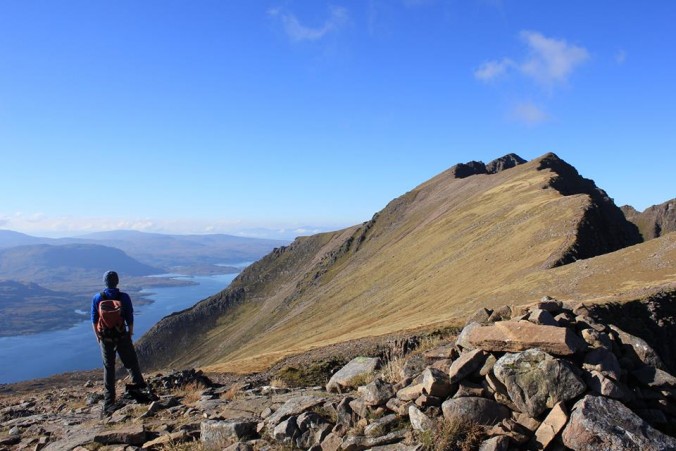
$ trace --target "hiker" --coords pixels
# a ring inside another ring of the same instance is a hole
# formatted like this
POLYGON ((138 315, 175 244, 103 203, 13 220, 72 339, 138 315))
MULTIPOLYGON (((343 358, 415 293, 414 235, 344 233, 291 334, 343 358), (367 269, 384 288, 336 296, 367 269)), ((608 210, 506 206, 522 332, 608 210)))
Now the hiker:
POLYGON ((107 271, 103 278, 106 288, 100 293, 95 294, 92 300, 91 317, 93 325, 93 329, 99 343, 104 367, 104 381, 105 391, 102 415, 111 414, 115 409, 116 394, 115 392, 116 352, 124 365, 132 377, 133 388, 141 389, 147 386, 140 369, 137 356, 132 341, 134 326, 133 306, 130 296, 117 288, 119 281, 118 274, 114 271, 107 271))

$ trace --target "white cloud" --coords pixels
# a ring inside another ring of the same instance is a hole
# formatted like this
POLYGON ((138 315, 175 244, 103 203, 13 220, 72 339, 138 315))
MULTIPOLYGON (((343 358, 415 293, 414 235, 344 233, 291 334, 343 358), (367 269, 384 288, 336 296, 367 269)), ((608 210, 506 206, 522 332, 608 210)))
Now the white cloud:
POLYGON ((624 50, 620 50, 616 53, 615 57, 615 61, 619 64, 623 64, 626 61, 627 55, 625 51, 624 50))
POLYGON ((590 58, 586 48, 568 44, 565 40, 549 38, 536 31, 522 31, 519 36, 527 44, 529 51, 529 57, 519 65, 520 71, 543 85, 550 86, 556 84, 566 83, 575 68, 590 58))
POLYGON ((315 41, 320 39, 333 32, 337 31, 349 22, 349 14, 346 8, 332 6, 329 10, 330 15, 323 25, 318 27, 312 27, 302 24, 297 17, 293 14, 280 8, 274 8, 267 11, 270 16, 279 18, 283 26, 286 33, 292 41, 315 41))
POLYGON ((483 63, 474 73, 475 78, 484 81, 491 81, 505 74, 509 68, 516 64, 509 58, 504 58, 501 60, 494 60, 483 63))
POLYGON ((510 70, 515 70, 542 85, 549 87, 559 84, 565 84, 575 69, 589 58, 589 53, 585 48, 568 44, 565 40, 549 38, 538 32, 532 31, 520 31, 520 37, 527 47, 528 54, 525 58, 518 62, 511 58, 506 57, 499 60, 493 60, 483 63, 474 73, 475 78, 484 81, 492 81, 504 75, 510 70))

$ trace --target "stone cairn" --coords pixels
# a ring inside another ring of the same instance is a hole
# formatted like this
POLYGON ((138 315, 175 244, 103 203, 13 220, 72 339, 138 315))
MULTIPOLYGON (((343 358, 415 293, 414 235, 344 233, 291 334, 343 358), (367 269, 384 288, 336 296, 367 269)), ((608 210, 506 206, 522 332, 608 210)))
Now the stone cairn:
POLYGON ((290 388, 259 384, 264 380, 241 380, 229 387, 214 383, 200 372, 187 370, 149 378, 160 399, 137 411, 138 404, 126 404, 103 422, 92 420, 101 399, 95 384, 87 382, 85 389, 60 391, 0 408, 0 451, 31 449, 38 451, 67 450, 139 450, 190 449, 239 451, 305 449, 330 451, 461 450, 676 450, 676 380, 658 354, 644 341, 610 324, 601 324, 590 317, 584 305, 574 308, 547 297, 530 307, 477 310, 454 341, 415 349, 416 340, 393 344, 397 351, 385 357, 357 357, 335 373, 325 387, 290 388), (66 402, 81 400, 88 389, 87 406, 65 411, 66 402))
POLYGON ((667 372, 665 364, 646 342, 611 325, 600 324, 587 316, 584 306, 572 309, 547 296, 537 304, 516 312, 510 306, 495 310, 481 309, 473 315, 455 341, 420 354, 410 356, 400 368, 400 382, 388 383, 379 370, 381 363, 378 358, 359 357, 333 375, 326 387, 327 392, 346 394, 340 400, 329 403, 323 397, 305 396, 291 399, 275 412, 264 412, 264 421, 256 428, 280 443, 314 450, 421 449, 421 436, 428 434, 434 444, 441 422, 480 427, 483 438, 478 446, 482 451, 515 449, 634 450, 676 450, 676 378, 667 372))

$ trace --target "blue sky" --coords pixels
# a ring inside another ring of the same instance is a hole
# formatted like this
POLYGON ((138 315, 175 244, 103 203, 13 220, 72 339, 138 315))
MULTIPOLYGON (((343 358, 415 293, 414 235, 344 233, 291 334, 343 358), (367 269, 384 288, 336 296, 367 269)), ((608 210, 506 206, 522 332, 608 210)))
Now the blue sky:
POLYGON ((676 137, 676 2, 441 0, 269 1, 73 1, 2 0, 0 12, 0 227, 34 234, 61 235, 119 228, 178 233, 218 232, 278 237, 342 227, 365 221, 393 199, 458 162, 493 159, 513 151, 529 160, 552 150, 609 193, 618 205, 631 204, 640 210, 675 197, 676 137))

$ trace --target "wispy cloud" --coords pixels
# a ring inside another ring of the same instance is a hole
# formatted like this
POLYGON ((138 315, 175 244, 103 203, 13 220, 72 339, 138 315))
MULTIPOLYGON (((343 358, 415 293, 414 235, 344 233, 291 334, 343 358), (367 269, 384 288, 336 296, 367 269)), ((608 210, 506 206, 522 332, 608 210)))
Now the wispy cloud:
POLYGON ((549 38, 538 32, 524 30, 519 33, 521 41, 525 43, 527 55, 519 61, 509 57, 485 62, 474 71, 475 78, 482 81, 489 81, 494 80, 506 74, 509 70, 514 70, 541 85, 548 87, 567 83, 574 70, 580 65, 589 59, 589 53, 585 48, 570 44, 562 39, 549 38))
POLYGON ((617 64, 624 64, 627 58, 627 55, 625 51, 621 49, 615 55, 615 60, 617 64))
POLYGON ((548 38, 538 32, 532 31, 522 31, 519 36, 527 44, 529 51, 529 56, 518 68, 526 75, 544 85, 550 86, 555 84, 566 83, 575 68, 589 59, 589 53, 585 48, 569 44, 565 40, 548 38))
POLYGON ((510 113, 510 118, 515 121, 526 125, 533 126, 546 122, 550 119, 549 115, 540 107, 529 101, 525 101, 517 104, 510 113))
POLYGON ((515 63, 509 58, 504 58, 500 60, 489 61, 482 64, 479 68, 475 70, 474 74, 477 79, 484 81, 490 81, 498 78, 505 74, 509 68, 514 67, 515 63))
POLYGON ((349 23, 349 14, 346 8, 331 6, 329 9, 329 16, 321 26, 315 27, 305 25, 292 13, 282 8, 275 8, 268 10, 268 14, 272 17, 278 18, 282 24, 285 32, 290 39, 295 42, 306 41, 316 41, 321 39, 329 34, 337 31, 349 23))

